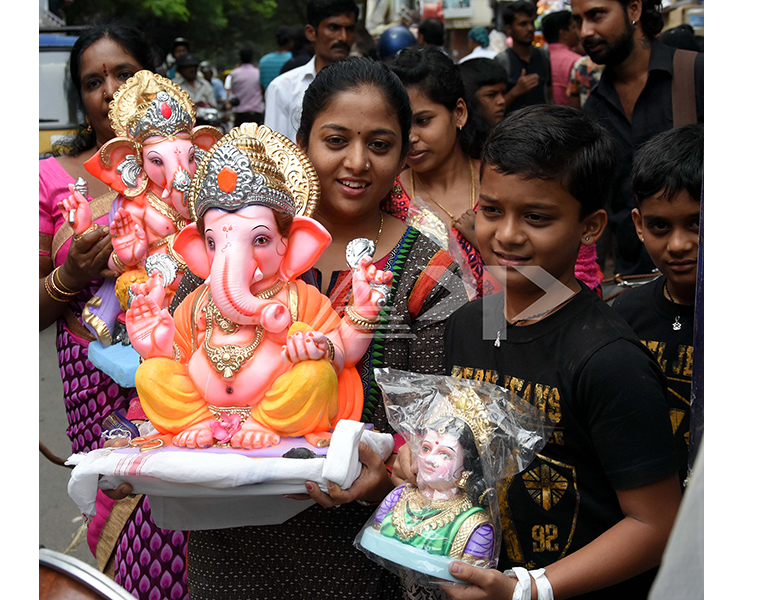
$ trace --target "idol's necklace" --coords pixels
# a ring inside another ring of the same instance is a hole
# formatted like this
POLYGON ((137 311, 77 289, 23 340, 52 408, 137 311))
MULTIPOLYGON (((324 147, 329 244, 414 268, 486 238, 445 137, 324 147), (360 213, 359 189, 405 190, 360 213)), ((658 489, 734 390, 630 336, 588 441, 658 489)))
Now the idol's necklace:
POLYGON ((679 331, 682 327, 679 305, 675 302, 670 292, 669 291, 667 278, 664 285, 664 289, 667 299, 675 305, 678 312, 677 316, 672 324, 672 329, 675 331, 679 331))

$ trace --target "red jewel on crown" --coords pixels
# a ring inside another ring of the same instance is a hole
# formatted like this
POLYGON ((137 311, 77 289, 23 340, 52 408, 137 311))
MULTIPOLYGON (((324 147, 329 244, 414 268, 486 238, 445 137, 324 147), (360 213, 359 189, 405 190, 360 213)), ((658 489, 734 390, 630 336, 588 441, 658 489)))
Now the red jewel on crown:
POLYGON ((161 113, 164 117, 164 118, 168 119, 170 118, 172 114, 172 110, 168 103, 164 102, 161 105, 160 109, 161 113))

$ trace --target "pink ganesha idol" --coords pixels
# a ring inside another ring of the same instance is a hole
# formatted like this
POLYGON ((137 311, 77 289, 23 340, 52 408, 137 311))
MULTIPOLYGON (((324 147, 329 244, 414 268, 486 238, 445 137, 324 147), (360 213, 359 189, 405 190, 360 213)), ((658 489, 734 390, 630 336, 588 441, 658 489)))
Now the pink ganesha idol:
MULTIPOLYGON (((109 118, 117 137, 106 143, 85 165, 88 171, 119 193, 111 209, 110 226, 114 250, 109 260, 109 269, 121 273, 120 277, 98 293, 86 307, 83 317, 88 327, 105 347, 113 343, 117 315, 128 307, 130 284, 147 280, 150 275, 156 274, 165 290, 163 302, 168 307, 187 265, 174 249, 174 237, 191 221, 186 197, 197 165, 205 152, 223 136, 216 128, 208 126, 195 127, 195 108, 187 93, 169 80, 145 69, 137 73, 121 86, 110 103, 109 118)), ((83 233, 91 226, 92 221, 87 200, 71 185, 72 195, 60 205, 76 233, 83 233)))
POLYGON ((136 384, 142 408, 160 435, 131 442, 145 449, 169 443, 185 448, 229 447, 248 450, 278 445, 281 437, 304 437, 315 446, 326 446, 339 419, 359 420, 364 398, 356 364, 366 351, 393 274, 375 269, 368 255, 352 260, 354 303, 340 319, 325 296, 296 277, 311 268, 332 239, 328 232, 310 216, 319 194, 319 180, 307 157, 291 141, 266 127, 246 123, 223 137, 200 162, 188 195, 190 215, 196 220, 177 234, 173 248, 205 283, 185 298, 171 317, 160 301, 161 289, 150 282, 133 286, 138 293, 127 313, 127 329, 134 348, 145 359, 136 372, 136 384))

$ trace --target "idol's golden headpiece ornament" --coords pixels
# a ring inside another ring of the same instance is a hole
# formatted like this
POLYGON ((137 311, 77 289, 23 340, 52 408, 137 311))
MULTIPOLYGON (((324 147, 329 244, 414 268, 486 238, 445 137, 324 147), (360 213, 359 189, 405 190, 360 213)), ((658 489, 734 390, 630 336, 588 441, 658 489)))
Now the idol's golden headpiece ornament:
POLYGON ((472 387, 457 388, 448 396, 433 407, 430 422, 434 422, 446 417, 458 419, 465 422, 472 432, 480 454, 483 455, 489 448, 495 431, 497 427, 489 418, 485 403, 472 387))
POLYGON ((191 218, 197 221, 209 208, 219 208, 229 211, 234 211, 246 206, 263 205, 291 216, 309 216, 316 206, 319 196, 319 179, 308 158, 291 140, 265 126, 260 126, 254 123, 246 123, 232 130, 222 138, 208 151, 199 164, 188 195, 188 205, 191 218))
POLYGON ((187 93, 172 81, 148 70, 141 70, 131 77, 117 90, 109 106, 109 117, 113 129, 117 136, 131 139, 140 144, 150 137, 155 136, 171 139, 182 133, 191 133, 195 123, 195 108, 187 93))

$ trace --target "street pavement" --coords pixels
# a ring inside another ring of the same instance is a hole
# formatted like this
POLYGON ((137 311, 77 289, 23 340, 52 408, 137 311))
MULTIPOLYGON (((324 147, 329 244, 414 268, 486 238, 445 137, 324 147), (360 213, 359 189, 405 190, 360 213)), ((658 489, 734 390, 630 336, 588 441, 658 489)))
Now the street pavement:
MULTIPOLYGON (((70 469, 53 463, 39 452, 39 544, 51 550, 65 552, 72 543, 82 524, 82 518, 76 505, 69 497, 67 491, 70 469)), ((70 441, 66 435, 67 421, 64 408, 62 387, 55 347, 55 324, 39 334, 39 440, 58 457, 67 458, 71 453, 70 441)), ((66 553, 94 567, 98 566, 88 546, 83 532, 78 543, 66 553)))

